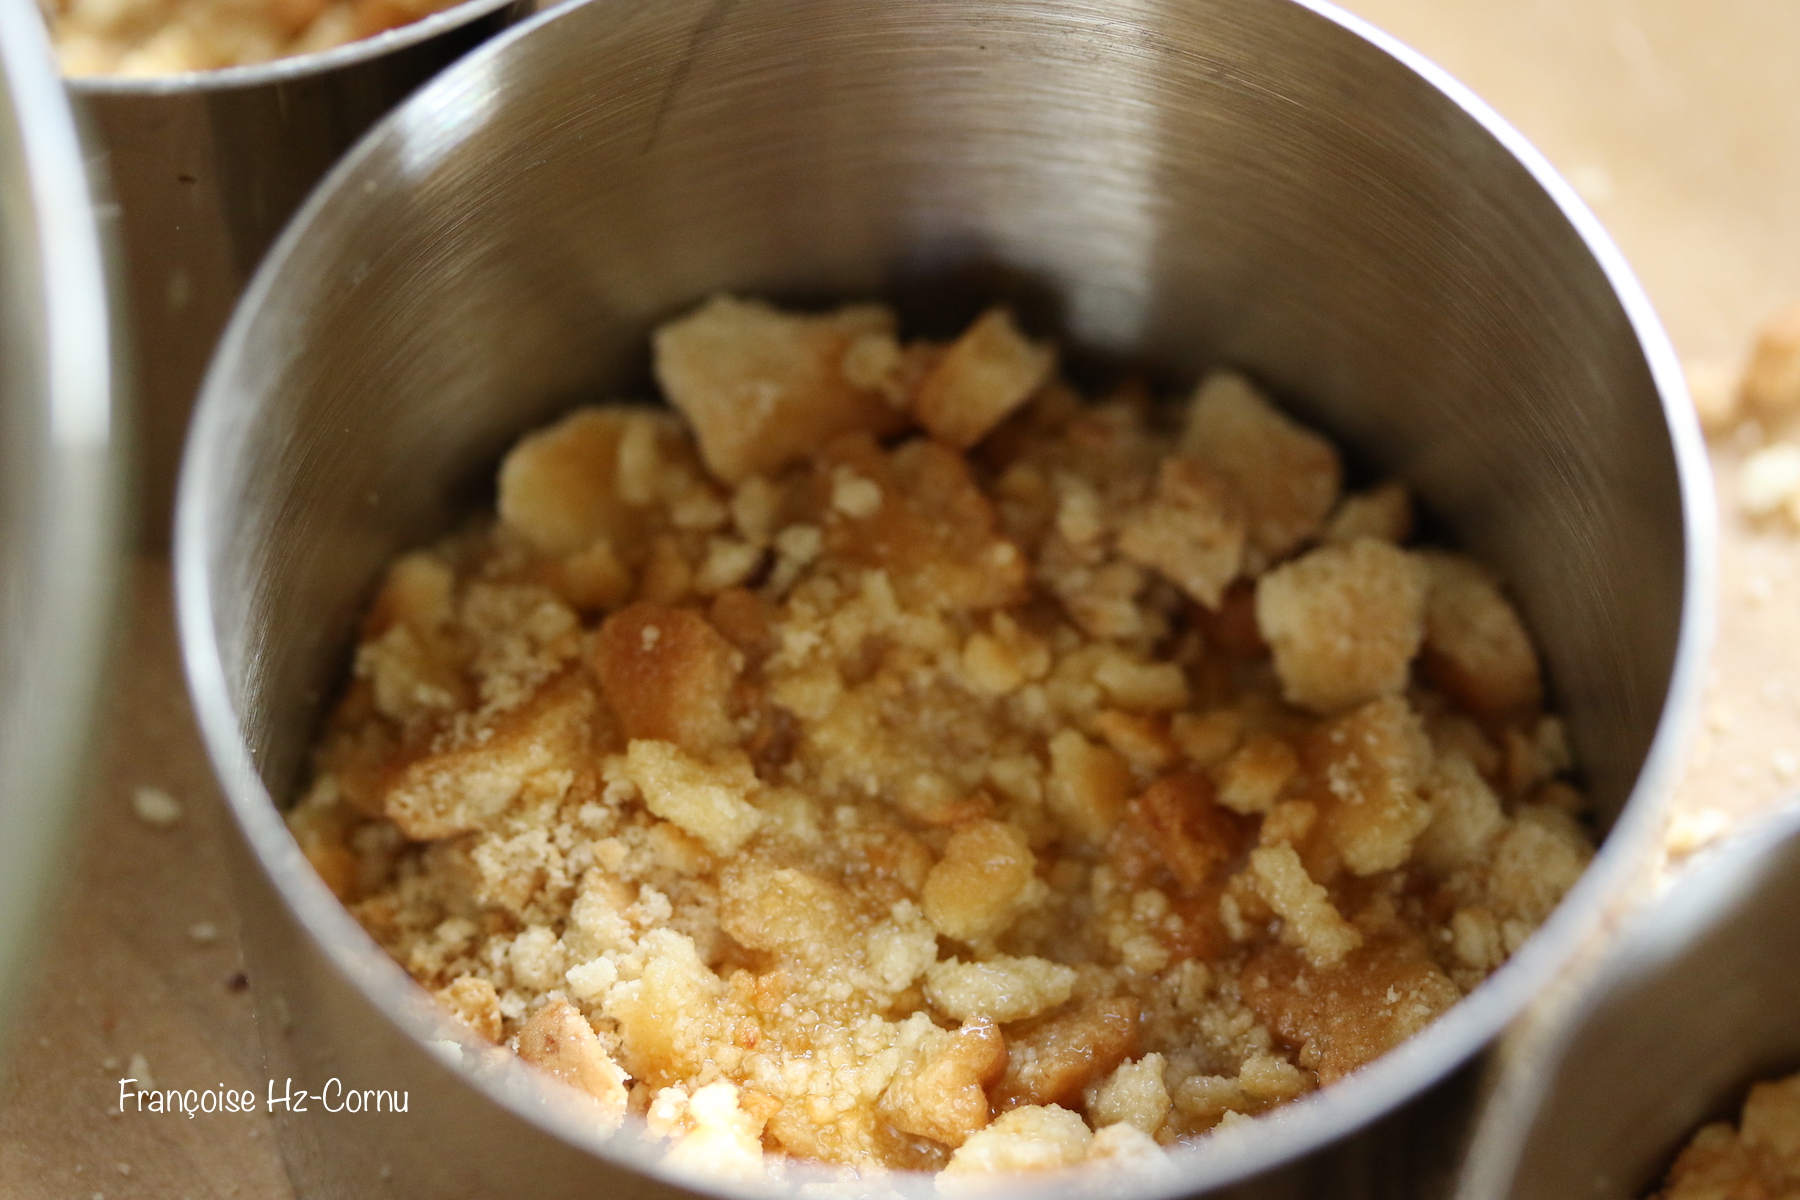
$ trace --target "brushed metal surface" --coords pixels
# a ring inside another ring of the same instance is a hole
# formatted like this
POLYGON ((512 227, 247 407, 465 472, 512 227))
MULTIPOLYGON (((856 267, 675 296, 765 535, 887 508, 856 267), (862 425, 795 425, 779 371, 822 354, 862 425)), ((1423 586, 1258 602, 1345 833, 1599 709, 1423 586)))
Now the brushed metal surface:
POLYGON ((1633 923, 1606 955, 1560 987, 1558 996, 1512 1037, 1498 1058, 1497 1080, 1457 1193, 1458 1200, 1531 1200, 1540 1196, 1580 1200, 1634 1200, 1654 1190, 1688 1138, 1707 1120, 1735 1120, 1750 1083, 1800 1071, 1800 796, 1788 809, 1718 850, 1633 923))
POLYGON ((419 1044, 446 1035, 420 991, 378 951, 306 867, 280 820, 326 700, 341 681, 356 615, 390 556, 444 531, 481 499, 507 442, 575 401, 647 387, 645 335, 654 324, 720 287, 790 299, 886 295, 921 329, 950 327, 996 296, 1096 360, 1131 358, 1179 384, 1219 360, 1243 366, 1352 448, 1363 468, 1404 475, 1440 526, 1504 572, 1535 631, 1608 835, 1596 862, 1552 920, 1507 966, 1433 1027, 1361 1073, 1248 1130, 1181 1154, 1175 1190, 1250 1195, 1408 1196, 1446 1192, 1461 1144, 1467 1064, 1590 934, 1657 832, 1682 722, 1692 706, 1711 618, 1710 482, 1676 366, 1644 298, 1592 217, 1516 133, 1429 64, 1330 7, 1282 0, 1044 0, 1031 4, 949 0, 589 0, 503 36, 440 76, 367 137, 296 218, 246 294, 211 369, 184 465, 177 545, 184 650, 203 731, 259 870, 248 871, 263 933, 249 942, 260 1003, 287 1021, 270 1053, 307 1069, 438 1080, 403 1144, 356 1125, 287 1124, 288 1159, 304 1191, 347 1196, 383 1162, 396 1195, 478 1194, 495 1179, 548 1196, 648 1184, 653 1157, 626 1137, 602 1145, 542 1106, 521 1070, 506 1061, 449 1077, 419 1044))
POLYGON ((234 304, 264 252, 312 187, 369 126, 436 72, 505 26, 533 11, 529 0, 467 0, 419 22, 334 50, 246 67, 150 77, 74 76, 67 83, 85 119, 91 154, 104 158, 120 213, 123 284, 138 353, 136 380, 141 473, 136 535, 146 550, 167 548, 181 447, 205 368, 234 304))
POLYGON ((62 864, 58 851, 80 779, 106 650, 120 551, 119 527, 124 465, 118 419, 120 356, 114 353, 101 217, 36 6, 28 0, 0 0, 0 1059, 5 1055, 8 1011, 21 994, 26 962, 62 864))

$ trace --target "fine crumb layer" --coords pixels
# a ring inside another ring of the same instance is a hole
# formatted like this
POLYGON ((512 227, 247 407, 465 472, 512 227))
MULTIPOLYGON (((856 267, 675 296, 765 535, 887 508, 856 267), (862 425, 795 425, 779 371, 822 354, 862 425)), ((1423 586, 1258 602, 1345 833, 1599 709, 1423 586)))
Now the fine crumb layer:
POLYGON ((1729 1122, 1717 1122, 1701 1128, 1676 1159, 1663 1188, 1652 1200, 1783 1200, 1800 1195, 1800 1073, 1779 1081, 1759 1083, 1752 1087, 1736 1127, 1729 1122))
POLYGON ((1234 373, 1209 375, 1186 405, 1155 404, 1135 382, 1089 399, 1055 376, 1055 353, 995 309, 950 344, 901 339, 893 313, 876 304, 807 316, 722 296, 656 332, 655 373, 675 411, 615 404, 584 409, 522 440, 500 468, 497 515, 393 564, 363 624, 350 683, 317 747, 313 782, 289 823, 313 864, 377 940, 474 1033, 507 1046, 589 1099, 602 1127, 639 1115, 677 1163, 724 1174, 760 1172, 768 1155, 968 1176, 1096 1162, 1137 1164, 1339 1080, 1419 1031, 1519 949, 1590 858, 1561 724, 1545 712, 1533 644, 1493 575, 1449 551, 1407 549, 1411 503, 1398 483, 1345 495, 1337 451, 1234 373))

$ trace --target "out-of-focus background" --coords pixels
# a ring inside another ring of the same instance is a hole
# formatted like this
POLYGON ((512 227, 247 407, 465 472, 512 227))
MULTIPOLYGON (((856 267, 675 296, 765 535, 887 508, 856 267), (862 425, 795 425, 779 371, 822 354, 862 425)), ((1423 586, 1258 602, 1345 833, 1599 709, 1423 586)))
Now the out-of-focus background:
MULTIPOLYGON (((0 1084, 0 1198, 290 1197, 264 1117, 220 1121, 128 1120, 115 1113, 118 1077, 130 1074, 164 1087, 264 1087, 250 1005, 237 955, 223 811, 189 715, 175 645, 166 562, 149 557, 136 565, 106 733, 80 844, 20 1040, 0 1084)), ((1800 293, 1800 6, 1748 0, 1351 0, 1347 7, 1438 61, 1516 124, 1571 181, 1624 249, 1698 382, 1715 392, 1738 372, 1759 323, 1800 293)), ((1800 533, 1784 518, 1752 523, 1739 506, 1742 464, 1770 435, 1749 421, 1713 437, 1722 519, 1721 631, 1703 718, 1669 838, 1674 860, 1767 810, 1800 785, 1800 533)))
MULTIPOLYGON (((1800 6, 1727 0, 1354 0, 1345 6, 1428 55, 1477 92, 1527 135, 1576 188, 1612 234, 1640 278, 1700 391, 1712 391, 1738 375, 1757 328, 1776 310, 1800 297, 1800 6)), ((1770 434, 1752 421, 1710 438, 1721 508, 1721 627, 1701 730, 1692 752, 1673 841, 1683 851, 1800 788, 1800 540, 1786 519, 1747 521, 1742 508, 1742 465, 1770 434)))

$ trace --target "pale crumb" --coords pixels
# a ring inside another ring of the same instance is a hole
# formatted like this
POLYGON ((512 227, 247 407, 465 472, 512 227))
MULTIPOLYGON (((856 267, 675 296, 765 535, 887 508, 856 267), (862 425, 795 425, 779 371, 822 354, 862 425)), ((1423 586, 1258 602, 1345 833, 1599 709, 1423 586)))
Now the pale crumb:
POLYGON ((1245 1114, 1237 1111, 1227 1111, 1221 1118, 1214 1130, 1215 1135, 1222 1134, 1229 1134, 1249 1127, 1251 1118, 1245 1114))
POLYGON ((1094 679, 1114 703, 1127 710, 1145 712, 1167 712, 1185 708, 1189 699, 1189 689, 1180 667, 1173 663, 1140 663, 1121 654, 1105 658, 1094 672, 1094 679))
POLYGON ((1055 367, 1055 349, 1048 344, 1032 342, 1020 331, 1009 310, 995 307, 978 318, 947 350, 920 384, 915 406, 919 420, 933 436, 962 450, 975 445, 1047 380, 1055 367))
POLYGON ((203 921, 190 925, 187 932, 190 940, 200 945, 211 945, 219 939, 220 934, 217 925, 211 922, 203 921))
POLYGON ((129 1058, 126 1068, 126 1077, 136 1079, 136 1089, 140 1091, 154 1090, 156 1085, 146 1058, 142 1053, 134 1052, 129 1058))
POLYGON ((1541 702, 1542 686, 1537 655, 1521 619, 1492 575, 1469 557, 1437 551, 1421 551, 1412 557, 1424 567, 1427 584, 1422 662, 1427 678, 1477 716, 1490 719, 1526 714, 1541 702))
POLYGON ((1723 359, 1691 359, 1683 363, 1687 384, 1694 408, 1704 431, 1710 435, 1726 431, 1737 421, 1742 411, 1742 397, 1739 387, 1740 372, 1736 364, 1723 359))
POLYGON ((1112 749, 1094 744, 1071 728, 1054 735, 1049 744, 1051 771, 1048 796, 1052 813, 1077 837, 1094 845, 1103 842, 1121 815, 1132 786, 1129 764, 1112 749))
POLYGON ((953 1030, 940 1029, 921 1021, 910 1022, 919 1035, 917 1050, 903 1063, 879 1103, 879 1112, 899 1130, 956 1148, 989 1123, 994 1114, 986 1090, 999 1080, 1007 1065, 1008 1056, 1001 1028, 986 1020, 972 1020, 953 1030))
POLYGON ((599 996, 618 979, 618 970, 613 961, 605 958, 598 958, 571 968, 566 972, 566 979, 572 992, 578 999, 591 1000, 599 996))
POLYGON ((636 785, 649 811, 674 823, 700 840, 715 854, 725 855, 736 851, 761 825, 765 817, 745 799, 758 785, 754 776, 737 770, 716 768, 690 756, 672 744, 651 739, 634 739, 630 744, 619 774, 636 785))
POLYGON ((1736 711, 1722 701, 1715 701, 1706 711, 1706 722, 1709 729, 1716 734, 1725 735, 1736 731, 1739 725, 1739 720, 1736 711))
POLYGON ((1680 855, 1690 854, 1716 841, 1728 831, 1733 823, 1729 813, 1713 807, 1704 807, 1678 813, 1672 817, 1664 842, 1671 854, 1680 855))
POLYGON ((1741 386, 1744 407, 1764 420, 1779 421, 1800 412, 1800 302, 1787 306, 1771 316, 1760 329, 1741 386))
POLYGON ((1221 761, 1236 748, 1242 735, 1243 721, 1241 714, 1232 709, 1217 709, 1202 713, 1178 713, 1171 718, 1170 735, 1186 756, 1201 766, 1209 767, 1221 761))
POLYGON ((962 656, 963 668, 969 680, 978 690, 994 696, 1007 695, 1029 680, 1040 678, 1049 670, 1051 660, 1047 648, 1037 639, 1022 631, 1007 614, 995 614, 989 632, 973 633, 964 645, 962 656))
POLYGON ((1325 889, 1310 878, 1292 846, 1284 844, 1252 851, 1250 863, 1258 891, 1284 922, 1283 939, 1301 949, 1313 966, 1333 967, 1362 943, 1362 936, 1335 910, 1325 889))
POLYGON ((1617 189, 1611 172, 1602 162, 1576 163, 1568 168, 1567 177, 1570 183, 1588 204, 1598 207, 1608 204, 1616 197, 1617 189))
POLYGON ((1057 532, 1072 545, 1085 548, 1099 541, 1108 530, 1102 515, 1102 502, 1098 489, 1087 480, 1073 474, 1062 474, 1057 477, 1059 500, 1055 518, 1057 532))
POLYGON ((1372 702, 1332 722, 1315 743, 1331 802, 1324 805, 1321 820, 1324 831, 1354 874, 1366 876, 1400 867, 1412 852, 1416 840, 1431 822, 1433 812, 1420 793, 1432 764, 1432 749, 1416 713, 1398 696, 1372 702))
POLYGON ((1248 1114, 1262 1110, 1264 1106, 1244 1092, 1238 1080, 1229 1076, 1217 1075, 1197 1075, 1185 1080, 1175 1096, 1177 1109, 1199 1129, 1210 1130, 1212 1137, 1235 1137, 1252 1126, 1253 1118, 1248 1114))
POLYGON ((1143 565, 1157 570, 1202 604, 1216 609, 1225 589, 1240 570, 1247 529, 1240 505, 1229 484, 1193 455, 1175 455, 1165 458, 1159 471, 1157 491, 1149 503, 1124 517, 1118 537, 1119 552, 1143 565))
POLYGON ((625 1085, 628 1077, 606 1052, 587 1019, 565 1001, 554 1001, 538 1011, 522 1028, 517 1038, 520 1057, 592 1099, 598 1116, 604 1127, 616 1127, 624 1117, 628 1100, 625 1085))
POLYGON ((1484 973, 1492 969, 1505 959, 1505 949, 1499 925, 1490 911, 1481 907, 1459 909, 1454 915, 1448 931, 1453 952, 1464 966, 1484 973))
POLYGON ((122 1161, 115 1164, 115 1168, 118 1174, 124 1177, 129 1177, 132 1172, 130 1164, 122 1161))
POLYGON ((670 424, 668 416, 645 408, 616 407, 579 409, 556 424, 526 437, 503 459, 498 482, 498 509, 501 520, 545 554, 572 554, 603 538, 619 544, 637 535, 641 523, 635 510, 656 500, 655 480, 661 460, 661 447, 670 424))
POLYGON ((1413 1035, 1518 950, 1576 880, 1591 854, 1568 736, 1543 706, 1535 650, 1497 580, 1469 558, 1406 548, 1411 503, 1397 482, 1341 499, 1337 451, 1237 375, 1209 376, 1179 433, 1136 380, 1092 402, 1046 368, 1056 353, 992 313, 954 342, 902 341, 893 312, 874 304, 806 315, 721 296, 657 331, 655 371, 678 410, 592 406, 520 441, 501 466, 500 516, 394 560, 361 624, 348 690, 327 723, 288 827, 322 878, 444 1011, 433 1054, 458 1067, 511 1051, 571 1087, 601 1129, 641 1114, 671 1170, 704 1190, 803 1160, 846 1170, 935 1172, 951 1191, 1002 1172, 1082 1166, 1121 1186, 1178 1169, 1162 1150, 1226 1131, 1345 1076, 1413 1035))
POLYGON ((773 535, 782 493, 763 475, 752 475, 739 484, 733 493, 730 506, 734 527, 745 540, 757 546, 766 544, 773 535))
POLYGON ((863 389, 844 373, 846 351, 860 336, 893 330, 895 318, 883 305, 852 305, 819 315, 783 312, 761 301, 718 295, 683 317, 659 327, 653 336, 655 374, 664 394, 694 429, 705 463, 720 480, 734 486, 751 475, 775 471, 802 460, 834 436, 859 431, 885 434, 900 428, 904 418, 878 393, 863 389))
POLYGON ((1468 758, 1458 753, 1439 757, 1424 787, 1430 810, 1430 821, 1417 840, 1418 858, 1446 875, 1481 861, 1492 839, 1507 825, 1499 799, 1468 758))
POLYGON ((1162 1181, 1171 1181, 1178 1175, 1178 1170, 1153 1137, 1132 1124, 1122 1121, 1097 1129, 1089 1148, 1087 1162, 1106 1166, 1135 1176, 1162 1181))
POLYGON ((1096 1127, 1124 1122, 1146 1134, 1153 1135, 1163 1124, 1173 1104, 1163 1078, 1165 1059, 1161 1054, 1149 1054, 1133 1062, 1122 1063, 1097 1090, 1087 1109, 1096 1127))
POLYGON ((897 338, 891 332, 881 331, 861 335, 854 339, 845 352, 842 365, 843 374, 851 384, 863 390, 878 392, 891 404, 903 408, 908 402, 903 376, 905 357, 897 338))
POLYGON ((867 519, 879 511, 882 503, 881 488, 871 480, 859 477, 846 470, 840 470, 833 481, 832 504, 837 511, 853 519, 867 519))
POLYGON ((1299 769, 1299 762, 1291 747, 1283 739, 1271 734, 1258 734, 1251 738, 1225 761, 1218 774, 1218 802, 1226 808, 1245 815, 1267 813, 1273 808, 1284 787, 1299 769))
POLYGON ((156 787, 142 786, 134 790, 131 801, 134 813, 141 822, 153 828, 166 829, 180 822, 184 814, 183 806, 167 791, 156 787))
POLYGON ((727 523, 730 517, 729 510, 724 500, 708 488, 698 487, 689 490, 677 498, 670 506, 670 520, 676 529, 705 533, 717 531, 727 523))
POLYGON ((1753 517, 1768 517, 1782 512, 1800 522, 1800 445, 1790 442, 1778 442, 1753 452, 1742 466, 1739 478, 1740 504, 1745 513, 1753 517))
POLYGON ((815 525, 798 524, 785 527, 776 534, 774 542, 778 560, 770 581, 771 591, 778 595, 785 594, 805 569, 817 559, 822 549, 823 541, 821 530, 815 525))
POLYGON ((1410 538, 1413 528, 1412 504, 1405 485, 1390 481, 1366 492, 1346 495, 1326 524, 1322 539, 1328 542, 1350 542, 1362 537, 1370 537, 1397 545, 1403 544, 1410 538))
POLYGON ((1269 1053, 1259 1053, 1248 1057, 1240 1067, 1238 1079, 1239 1084, 1247 1094, 1259 1100, 1274 1101, 1291 1099, 1309 1090, 1310 1084, 1304 1072, 1285 1059, 1269 1053))
POLYGON ((1411 556, 1387 543, 1366 537, 1348 543, 1321 547, 1265 575, 1257 585, 1255 604, 1257 626, 1270 646, 1285 698, 1294 704, 1322 713, 1336 712, 1374 698, 1399 692, 1406 684, 1411 663, 1425 636, 1426 574, 1411 556))
POLYGON ((428 1051, 443 1064, 454 1069, 462 1065, 464 1058, 462 1044, 455 1039, 434 1039, 425 1043, 428 1051))
MULTIPOLYGON (((465 973, 453 980, 449 985, 434 992, 434 997, 469 1029, 491 1043, 502 1040, 504 1018, 498 993, 491 980, 465 973)), ((446 1059, 454 1065, 462 1060, 461 1045, 453 1039, 445 1039, 436 1044, 446 1059)))
POLYGON ((969 943, 985 943, 1010 925, 1033 880, 1034 857, 1024 832, 1010 823, 985 820, 966 823, 948 840, 941 859, 924 878, 920 902, 927 919, 944 935, 969 943))
POLYGON ((1068 1001, 1078 977, 1074 969, 1036 957, 1017 958, 1001 955, 984 961, 964 963, 954 958, 938 962, 926 972, 925 995, 938 1010, 960 1021, 981 1018, 1002 1023, 1035 1017, 1068 1001))
POLYGON ((1726 1120, 1701 1127, 1677 1157, 1661 1190, 1651 1200, 1747 1200, 1800 1195, 1800 1074, 1752 1084, 1736 1127, 1726 1120))
POLYGON ((1237 494, 1246 515, 1245 568, 1252 577, 1289 554, 1317 531, 1336 503, 1342 471, 1338 454, 1328 441, 1284 415, 1245 377, 1232 371, 1216 371, 1205 377, 1190 403, 1181 446, 1224 477, 1237 494))
POLYGON ((547 992, 561 984, 566 968, 566 952, 554 931, 543 925, 531 925, 516 935, 509 949, 508 962, 514 981, 536 992, 547 992))
POLYGON ((1180 752, 1169 736, 1167 725, 1156 717, 1133 714, 1109 709, 1098 713, 1094 719, 1095 727, 1107 744, 1123 756, 1137 771, 1163 771, 1175 764, 1180 752))
POLYGON ((983 1130, 973 1135, 953 1154, 945 1171, 946 1176, 1004 1171, 1027 1171, 1074 1165, 1086 1156, 1093 1135, 1079 1115, 1058 1106, 1022 1106, 1006 1113, 983 1130))
POLYGON ((656 1108, 661 1135, 675 1140, 664 1161, 667 1166, 705 1178, 729 1177, 749 1180, 762 1174, 761 1128, 768 1116, 745 1108, 740 1087, 727 1080, 719 1080, 698 1088, 689 1096, 674 1087, 659 1095, 656 1108))
POLYGON ((755 544, 733 538, 715 537, 708 542, 707 555, 694 575, 694 588, 701 596, 712 596, 726 589, 740 585, 751 577, 763 560, 763 550, 755 544))

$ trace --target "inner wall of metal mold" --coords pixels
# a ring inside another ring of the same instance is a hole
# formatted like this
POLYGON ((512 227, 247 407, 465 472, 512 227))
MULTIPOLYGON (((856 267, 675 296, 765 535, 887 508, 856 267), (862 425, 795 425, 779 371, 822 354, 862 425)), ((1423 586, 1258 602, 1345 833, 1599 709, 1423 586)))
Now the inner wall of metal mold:
POLYGON ((1569 223, 1502 147, 1429 86, 1323 19, 1295 7, 1276 25, 1242 23, 1243 3, 1049 4, 1013 11, 935 0, 870 10, 830 0, 795 0, 775 19, 734 8, 690 46, 705 0, 628 0, 569 12, 565 37, 537 39, 458 75, 458 91, 406 110, 313 221, 231 371, 233 390, 259 404, 230 440, 221 495, 246 498, 256 516, 220 567, 227 662, 265 778, 278 798, 293 790, 325 704, 343 679, 355 620, 388 558, 446 531, 483 501, 496 460, 515 436, 579 401, 645 395, 647 331, 715 289, 804 299, 894 296, 906 311, 970 313, 971 280, 1017 302, 1034 329, 1188 382, 1217 361, 1243 366, 1374 466, 1402 475, 1464 544, 1502 572, 1533 630, 1604 822, 1618 813, 1648 744, 1665 690, 1679 622, 1683 547, 1672 451, 1625 316, 1569 223))

